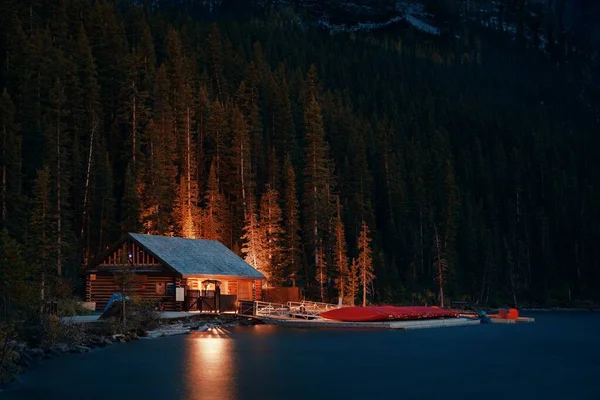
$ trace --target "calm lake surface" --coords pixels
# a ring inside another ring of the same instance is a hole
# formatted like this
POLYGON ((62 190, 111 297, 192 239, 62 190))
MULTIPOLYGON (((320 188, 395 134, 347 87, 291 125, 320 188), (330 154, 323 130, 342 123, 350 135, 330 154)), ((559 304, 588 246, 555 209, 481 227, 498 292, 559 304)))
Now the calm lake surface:
POLYGON ((360 398, 365 399, 394 398, 557 399, 600 399, 600 314, 588 312, 527 313, 537 319, 535 324, 483 325, 407 331, 362 331, 298 329, 263 326, 233 328, 153 340, 142 340, 126 344, 118 344, 86 354, 70 355, 46 361, 22 377, 22 382, 1 393, 0 399, 176 399, 315 399, 360 398))

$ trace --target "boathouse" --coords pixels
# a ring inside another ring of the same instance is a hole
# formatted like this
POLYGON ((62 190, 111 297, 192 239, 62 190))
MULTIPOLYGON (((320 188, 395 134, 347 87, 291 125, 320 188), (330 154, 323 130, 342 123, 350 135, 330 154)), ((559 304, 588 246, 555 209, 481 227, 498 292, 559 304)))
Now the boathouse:
POLYGON ((125 291, 126 295, 133 295, 156 304, 157 309, 168 311, 235 311, 238 300, 254 301, 261 299, 261 286, 266 277, 218 241, 129 233, 99 257, 89 263, 85 271, 85 302, 95 303, 95 310, 103 310, 112 295, 121 291, 120 284, 124 283, 122 271, 131 271, 125 291))

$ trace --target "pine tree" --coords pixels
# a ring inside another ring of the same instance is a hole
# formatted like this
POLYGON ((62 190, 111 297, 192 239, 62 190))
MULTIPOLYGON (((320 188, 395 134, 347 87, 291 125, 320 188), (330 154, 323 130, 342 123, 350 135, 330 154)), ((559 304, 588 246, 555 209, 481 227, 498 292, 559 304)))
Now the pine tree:
POLYGON ((286 280, 291 279, 295 282, 301 269, 301 239, 300 234, 301 230, 299 218, 299 205, 296 186, 296 174, 289 155, 285 160, 284 165, 285 174, 283 203, 284 225, 285 236, 284 239, 284 259, 286 263, 284 277, 286 280))
POLYGON ((121 228, 123 232, 139 232, 140 228, 140 204, 136 184, 136 180, 134 175, 132 166, 128 165, 126 173, 122 203, 122 207, 121 228))
POLYGON ((268 271, 270 278, 270 284, 275 286, 280 285, 284 278, 283 271, 283 240, 284 230, 282 226, 282 212, 279 203, 279 192, 268 184, 266 190, 261 199, 260 206, 260 228, 265 241, 264 247, 266 267, 264 268, 268 271))
POLYGON ((39 171, 35 183, 33 207, 29 223, 27 242, 28 242, 28 251, 27 258, 35 270, 39 272, 40 286, 39 290, 41 302, 45 300, 48 289, 53 281, 51 277, 56 276, 55 259, 55 254, 57 249, 56 240, 56 221, 54 217, 55 210, 49 196, 51 188, 51 176, 49 167, 46 167, 39 171))
POLYGON ((224 101, 223 63, 222 40, 220 30, 214 22, 211 26, 211 30, 207 38, 206 43, 209 58, 208 63, 209 69, 211 72, 213 83, 218 100, 224 101))
POLYGON ((306 164, 304 172, 304 184, 305 224, 306 236, 310 250, 314 258, 314 271, 320 270, 319 261, 319 252, 331 212, 331 206, 329 197, 331 180, 330 169, 330 162, 328 158, 328 145, 325 139, 320 108, 314 96, 309 99, 305 114, 306 147, 305 152, 306 164))
POLYGON ((439 290, 439 296, 440 304, 443 309, 444 306, 444 291, 445 279, 447 272, 447 262, 445 258, 443 253, 444 245, 441 241, 441 239, 436 226, 435 226, 434 230, 435 234, 434 239, 434 265, 436 276, 436 280, 438 284, 439 290))
POLYGON ((210 168, 208 184, 205 194, 204 201, 204 207, 202 211, 201 236, 203 239, 216 240, 224 242, 224 236, 227 231, 226 221, 227 210, 225 200, 219 189, 218 181, 216 171, 216 160, 213 160, 210 168))
POLYGON ((319 284, 320 301, 325 303, 326 295, 326 286, 328 283, 328 269, 327 260, 325 256, 325 252, 324 247, 322 242, 318 248, 316 266, 317 266, 315 276, 316 280, 319 284))
POLYGON ((142 222, 145 232, 155 234, 172 234, 174 222, 172 216, 173 207, 177 191, 175 186, 177 170, 175 164, 176 141, 174 135, 174 122, 171 105, 169 100, 170 86, 166 67, 161 66, 157 74, 157 81, 154 90, 154 114, 145 133, 145 141, 147 145, 147 160, 145 164, 143 182, 141 190, 142 214, 142 222))
MULTIPOLYGON (((94 60, 86 33, 82 25, 78 35, 77 42, 78 59, 80 63, 78 67, 82 91, 81 95, 83 118, 81 125, 80 139, 82 143, 74 151, 77 156, 80 149, 84 151, 85 158, 82 178, 75 173, 76 183, 79 177, 83 182, 82 208, 79 237, 80 243, 85 245, 84 256, 85 261, 90 251, 89 244, 90 238, 85 236, 90 227, 90 192, 93 185, 94 170, 98 167, 94 162, 98 157, 99 150, 99 137, 102 133, 101 120, 101 109, 99 100, 100 90, 97 79, 97 72, 94 60)), ((76 197, 73 201, 79 201, 76 197)))
POLYGON ((341 207, 339 197, 336 198, 337 208, 337 213, 335 221, 335 246, 334 263, 337 273, 335 284, 340 298, 345 299, 346 297, 345 289, 347 286, 347 282, 350 278, 350 265, 349 265, 346 247, 346 240, 343 221, 342 222, 341 207))
POLYGON ((252 172, 250 139, 247 125, 243 115, 239 108, 235 107, 232 110, 230 125, 231 125, 232 149, 232 166, 235 171, 232 184, 232 196, 230 203, 233 209, 232 220, 232 224, 237 223, 232 228, 234 232, 234 237, 241 237, 243 226, 238 226, 237 221, 244 222, 249 210, 250 199, 255 197, 256 188, 254 176, 252 172))
POLYGON ((266 173, 266 167, 263 148, 264 143, 261 118, 260 97, 260 76, 254 63, 250 62, 246 75, 246 79, 242 82, 238 88, 236 95, 238 102, 243 113, 248 127, 251 140, 252 150, 252 158, 253 172, 259 183, 264 181, 266 173))
POLYGON ((22 201, 21 184, 21 164, 22 160, 21 155, 21 141, 18 133, 18 129, 14 122, 15 112, 11 98, 5 88, 0 98, 0 178, 1 182, 0 195, 0 227, 5 227, 12 232, 16 232, 23 231, 21 229, 23 212, 21 208, 22 201))
POLYGON ((369 287, 375 278, 373 263, 372 259, 371 240, 369 236, 369 229, 367 224, 363 220, 360 234, 358 240, 358 256, 356 260, 356 265, 358 269, 360 286, 362 286, 362 306, 365 307, 367 300, 367 294, 372 294, 369 287))
POLYGON ((230 145, 229 144, 229 128, 227 124, 226 114, 223 105, 220 101, 215 101, 211 104, 210 113, 207 123, 206 132, 207 138, 211 144, 211 155, 214 163, 215 175, 220 188, 222 179, 226 185, 226 181, 228 166, 230 145))
MULTIPOLYGON (((199 196, 200 196, 197 178, 196 142, 192 130, 193 123, 192 116, 194 113, 189 103, 184 103, 183 141, 180 152, 182 158, 180 172, 180 192, 179 207, 175 208, 179 213, 178 220, 185 236, 192 238, 197 237, 197 226, 199 212, 198 208, 199 196)), ((181 98, 187 98, 187 101, 191 102, 191 98, 189 85, 185 85, 184 94, 181 98)))
POLYGON ((248 211, 245 219, 244 234, 242 237, 243 243, 241 252, 244 256, 244 260, 266 276, 268 283, 272 278, 268 264, 268 257, 266 251, 267 245, 267 241, 264 229, 261 228, 258 214, 256 210, 255 201, 249 199, 248 211))
POLYGON ((278 71, 277 82, 278 86, 276 96, 277 96, 275 122, 274 144, 280 159, 284 159, 289 154, 292 160, 297 161, 299 156, 298 151, 298 146, 295 135, 295 130, 294 126, 292 105, 290 100, 290 96, 285 67, 282 62, 278 71))
POLYGON ((53 195, 55 203, 56 227, 56 238, 57 242, 56 253, 56 266, 58 277, 62 275, 65 261, 67 256, 67 246, 70 244, 68 239, 69 233, 69 211, 68 196, 70 180, 68 163, 70 143, 65 131, 64 119, 68 112, 64 107, 65 101, 64 87, 59 79, 56 79, 53 87, 50 93, 50 108, 48 112, 49 123, 47 129, 47 157, 48 163, 52 166, 51 170, 53 183, 53 195))
POLYGON ((0 283, 0 306, 2 314, 2 325, 6 325, 9 322, 15 321, 20 322, 28 317, 27 313, 29 313, 35 310, 36 301, 33 292, 35 286, 30 283, 35 276, 25 261, 22 253, 21 248, 15 239, 11 238, 7 229, 3 228, 0 232, 0 283))
POLYGON ((359 275, 360 267, 357 259, 352 259, 348 278, 346 282, 345 290, 344 290, 346 297, 344 300, 345 303, 354 306, 358 294, 359 284, 359 275))

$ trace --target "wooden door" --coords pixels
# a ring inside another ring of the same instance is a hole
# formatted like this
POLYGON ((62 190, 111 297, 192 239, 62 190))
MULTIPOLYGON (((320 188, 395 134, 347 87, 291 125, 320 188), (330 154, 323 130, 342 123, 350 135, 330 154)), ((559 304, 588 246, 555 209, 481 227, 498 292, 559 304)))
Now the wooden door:
POLYGON ((238 281, 237 296, 238 300, 246 300, 251 301, 253 297, 252 294, 252 282, 250 281, 238 281))

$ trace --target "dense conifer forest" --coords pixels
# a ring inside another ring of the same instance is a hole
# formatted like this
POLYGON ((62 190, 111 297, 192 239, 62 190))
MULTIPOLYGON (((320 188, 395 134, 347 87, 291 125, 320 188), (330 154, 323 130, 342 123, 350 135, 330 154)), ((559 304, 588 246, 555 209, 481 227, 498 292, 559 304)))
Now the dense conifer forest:
POLYGON ((128 231, 219 240, 266 274, 273 285, 300 285, 309 299, 332 301, 340 295, 360 303, 441 303, 440 292, 447 300, 466 300, 477 304, 556 305, 599 299, 600 159, 597 155, 599 123, 572 67, 495 34, 467 28, 452 37, 429 37, 399 25, 382 31, 330 34, 302 23, 290 9, 275 8, 214 20, 202 2, 136 1, 27 0, 2 2, 0 13, 0 227, 0 288, 5 315, 43 295, 47 299, 80 293, 80 270, 128 231))

